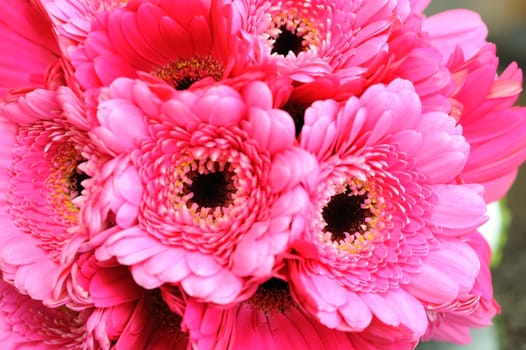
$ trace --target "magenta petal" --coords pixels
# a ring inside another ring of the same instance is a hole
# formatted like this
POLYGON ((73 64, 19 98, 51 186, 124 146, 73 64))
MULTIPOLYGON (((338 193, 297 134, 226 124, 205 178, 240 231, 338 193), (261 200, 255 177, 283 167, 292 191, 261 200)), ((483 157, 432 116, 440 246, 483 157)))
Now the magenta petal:
POLYGON ((219 273, 222 267, 217 262, 213 256, 207 255, 202 254, 198 252, 193 252, 186 255, 186 261, 189 268, 195 275, 202 277, 207 277, 219 273))
POLYGON ((444 230, 442 234, 458 234, 463 232, 470 233, 475 229, 485 222, 486 205, 482 197, 476 192, 467 186, 459 185, 434 185, 433 190, 438 199, 433 210, 427 220, 429 223, 449 229, 453 231, 444 230))
POLYGON ((387 296, 382 295, 378 293, 360 293, 359 295, 362 300, 366 303, 373 313, 379 320, 388 325, 394 326, 398 326, 400 322, 399 317, 394 305, 391 304, 387 298, 387 296))
POLYGON ((318 170, 318 165, 315 158, 311 154, 300 148, 293 147, 285 152, 276 155, 273 160, 269 176, 269 183, 274 193, 275 192, 280 192, 297 185, 301 182, 308 182, 312 177, 316 177, 318 170))
POLYGON ((285 112, 280 110, 264 110, 253 107, 249 109, 249 117, 251 128, 248 132, 259 144, 262 148, 267 150, 273 154, 283 150, 289 149, 293 145, 294 139, 294 126, 292 118, 285 112))
POLYGON ((210 302, 221 304, 227 304, 233 301, 239 294, 242 288, 242 281, 228 271, 223 269, 217 274, 207 277, 202 277, 194 275, 190 275, 181 282, 183 289, 191 296, 210 302))
POLYGON ((439 267, 429 264, 423 264, 421 272, 411 277, 411 283, 404 287, 407 291, 420 300, 433 304, 443 304, 453 301, 458 296, 459 290, 459 286, 454 277, 449 275, 439 267))
POLYGON ((350 292, 348 295, 348 301, 339 311, 342 316, 345 320, 346 325, 343 325, 340 329, 342 330, 361 331, 365 329, 370 324, 372 320, 373 314, 368 306, 356 293, 350 292))
POLYGON ((412 295, 401 289, 389 291, 386 295, 386 299, 393 307, 397 311, 400 323, 408 327, 413 330, 416 336, 420 337, 425 333, 428 323, 427 315, 423 304, 412 295))

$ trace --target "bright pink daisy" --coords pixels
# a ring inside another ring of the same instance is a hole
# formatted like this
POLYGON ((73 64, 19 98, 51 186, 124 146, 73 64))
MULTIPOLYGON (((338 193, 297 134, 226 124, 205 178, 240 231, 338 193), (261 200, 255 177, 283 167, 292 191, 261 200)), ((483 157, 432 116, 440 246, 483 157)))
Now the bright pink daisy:
POLYGON ((464 181, 468 183, 482 183, 485 187, 485 198, 488 202, 500 199, 505 195, 510 188, 521 164, 526 160, 526 108, 513 106, 522 90, 522 72, 514 62, 504 70, 500 76, 497 75, 498 62, 494 45, 489 44, 484 46, 474 57, 466 61, 461 50, 457 50, 448 63, 449 68, 452 72, 457 88, 451 97, 454 102, 459 123, 463 128, 465 137, 470 144, 471 150, 466 166, 461 175, 464 181))
POLYGON ((122 230, 111 228, 93 237, 93 244, 104 242, 96 257, 104 260, 114 256, 124 265, 129 265, 136 281, 147 289, 155 288, 165 283, 180 283, 187 294, 203 300, 219 303, 233 302, 255 286, 250 281, 268 277, 280 255, 285 252, 292 235, 302 229, 302 220, 296 217, 308 200, 299 182, 316 166, 313 157, 294 145, 294 127, 289 115, 272 107, 273 99, 270 91, 264 83, 256 82, 247 86, 241 94, 226 86, 220 86, 193 92, 172 90, 170 95, 158 95, 144 82, 118 78, 108 89, 102 91, 98 114, 100 125, 92 131, 93 137, 99 139, 115 157, 111 166, 118 170, 114 173, 103 171, 101 181, 108 190, 102 197, 110 199, 98 209, 116 214, 116 221, 122 230), (130 158, 128 166, 118 164, 130 158))
MULTIPOLYGON (((307 110, 300 142, 302 147, 316 155, 320 164, 320 173, 307 184, 312 205, 306 215, 306 229, 302 236, 293 246, 297 259, 289 259, 291 291, 298 303, 329 328, 362 333, 376 318, 386 326, 409 328, 415 341, 423 335, 427 327, 426 308, 448 303, 472 289, 481 264, 475 252, 462 238, 485 222, 485 204, 480 193, 480 187, 455 184, 455 179, 465 164, 469 148, 453 118, 441 112, 422 113, 420 99, 409 82, 397 79, 387 86, 377 85, 370 88, 359 98, 353 97, 343 104, 330 100, 316 102, 307 110)), ((392 333, 384 332, 383 337, 388 340, 392 333)))
POLYGON ((446 305, 438 306, 427 311, 429 320, 429 327, 423 339, 451 342, 459 344, 467 344, 471 341, 470 332, 471 328, 479 328, 491 325, 491 321, 500 310, 499 306, 493 298, 493 292, 490 269, 491 251, 488 244, 482 235, 476 233, 469 236, 467 242, 476 252, 480 259, 481 263, 481 269, 475 281, 474 287, 467 294, 463 295, 453 302, 446 305))
POLYGON ((232 5, 229 1, 219 0, 208 1, 198 0, 153 0, 151 1, 130 1, 125 6, 99 12, 92 21, 90 31, 83 44, 72 55, 77 78, 85 88, 107 86, 118 77, 136 77, 138 71, 149 73, 179 90, 187 88, 198 81, 214 82, 236 74, 245 59, 249 58, 243 53, 244 49, 237 46, 238 21, 233 16, 232 5))
POLYGON ((189 300, 184 314, 183 325, 189 329, 191 342, 197 349, 229 349, 233 350, 250 349, 303 349, 320 350, 325 349, 372 350, 379 349, 394 350, 413 349, 417 341, 405 338, 404 332, 382 324, 374 320, 367 333, 346 333, 328 328, 303 312, 299 306, 295 303, 290 293, 288 284, 283 280, 276 278, 272 278, 259 286, 255 294, 249 299, 226 310, 213 305, 197 303, 193 300, 189 300), (390 332, 393 336, 392 342, 388 343, 376 337, 376 333, 390 332))
POLYGON ((300 82, 310 82, 315 77, 336 71, 340 71, 339 78, 344 81, 355 80, 361 77, 370 77, 384 64, 384 60, 389 51, 388 42, 390 35, 408 16, 410 9, 408 1, 369 1, 365 2, 336 0, 295 1, 287 0, 243 0, 235 4, 243 21, 242 28, 245 39, 249 41, 254 50, 261 51, 258 56, 265 57, 275 62, 280 66, 282 73, 300 82))
POLYGON ((34 300, 27 296, 19 293, 13 286, 9 285, 0 279, 0 345, 2 349, 36 349, 40 350, 87 349, 97 350, 102 349, 109 349, 109 341, 101 336, 100 327, 96 322, 98 315, 91 310, 84 310, 79 312, 71 310, 63 306, 56 308, 48 308, 39 301, 34 300))
POLYGON ((506 68, 501 75, 497 75, 498 61, 495 51, 495 46, 486 42, 487 29, 478 14, 465 10, 451 10, 427 18, 422 25, 426 40, 440 51, 443 62, 451 73, 455 88, 447 95, 452 101, 452 113, 463 128, 465 136, 470 145, 471 150, 466 167, 461 176, 467 183, 479 183, 485 186, 485 198, 488 202, 502 198, 510 188, 520 165, 526 158, 526 109, 513 106, 522 90, 522 73, 515 63, 506 68))
POLYGON ((0 193, 1 209, 0 260, 5 279, 11 281, 20 291, 40 300, 47 300, 51 298, 51 289, 60 264, 62 249, 79 229, 78 222, 80 208, 82 204, 81 192, 86 183, 84 179, 96 173, 96 166, 85 161, 94 154, 90 149, 87 133, 82 130, 84 121, 82 104, 68 88, 60 88, 56 91, 36 90, 21 97, 16 101, 2 104, 0 111, 4 119, 1 126, 2 136, 2 165, 0 173, 0 182, 2 189, 0 193))
POLYGON ((0 21, 0 59, 0 97, 5 97, 10 90, 30 88, 51 87, 56 85, 58 60, 60 56, 60 51, 52 31, 49 19, 30 0, 7 0, 0 3, 0 10, 3 15, 0 21))

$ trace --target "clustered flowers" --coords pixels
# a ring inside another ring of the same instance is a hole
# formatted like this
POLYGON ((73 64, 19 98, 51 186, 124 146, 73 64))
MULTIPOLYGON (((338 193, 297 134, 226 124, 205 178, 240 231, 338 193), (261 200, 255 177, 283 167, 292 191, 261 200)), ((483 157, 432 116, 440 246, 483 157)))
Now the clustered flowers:
POLYGON ((487 326, 500 309, 494 300, 489 269, 490 249, 478 229, 487 219, 486 204, 504 197, 526 155, 526 109, 513 106, 522 88, 522 74, 514 62, 498 75, 495 46, 486 41, 486 27, 474 12, 453 10, 429 17, 423 14, 427 0, 6 0, 0 3, 0 48, 0 204, 0 348, 6 349, 412 349, 422 340, 468 343, 470 328, 487 326))

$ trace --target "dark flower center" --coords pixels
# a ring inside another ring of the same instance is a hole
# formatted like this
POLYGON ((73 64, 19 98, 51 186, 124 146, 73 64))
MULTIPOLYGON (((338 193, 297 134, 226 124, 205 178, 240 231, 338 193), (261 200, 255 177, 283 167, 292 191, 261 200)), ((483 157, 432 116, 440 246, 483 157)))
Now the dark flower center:
POLYGON ((90 178, 87 174, 82 171, 77 167, 73 173, 72 173, 69 178, 71 199, 75 198, 81 195, 81 194, 84 189, 82 182, 87 179, 90 178))
POLYGON ((211 56, 198 56, 187 59, 180 59, 173 61, 162 67, 158 67, 151 72, 151 74, 165 81, 177 90, 186 90, 194 83, 202 79, 209 77, 217 81, 222 79, 223 73, 223 66, 211 56))
POLYGON ((366 228, 365 218, 372 216, 370 210, 362 208, 362 204, 366 198, 365 195, 352 195, 348 189, 346 192, 334 195, 323 209, 322 214, 326 224, 325 231, 331 233, 333 241, 339 241, 345 239, 345 233, 352 235, 356 232, 360 232, 364 231, 364 224, 366 228))
POLYGON ((301 133, 304 123, 305 110, 308 108, 305 104, 289 100, 281 109, 289 113, 289 115, 293 118, 295 129, 296 138, 298 138, 301 133))
POLYGON ((271 53, 275 53, 285 56, 291 51, 296 55, 303 51, 304 51, 304 40, 303 36, 298 34, 297 28, 294 29, 294 31, 291 30, 284 24, 279 27, 280 33, 275 40, 272 48, 271 53))
POLYGON ((287 282, 277 278, 271 278, 271 279, 260 285, 257 291, 248 301, 252 307, 267 314, 277 311, 283 313, 294 304, 292 300, 287 282))
POLYGON ((159 288, 149 291, 149 296, 151 311, 156 326, 154 328, 161 331, 167 331, 174 334, 182 334, 181 327, 181 323, 182 319, 181 316, 172 311, 167 304, 163 298, 161 292, 159 288))
POLYGON ((232 200, 232 196, 235 192, 235 188, 233 182, 233 173, 225 169, 207 173, 199 173, 195 171, 188 173, 188 177, 191 181, 191 184, 185 186, 184 193, 191 193, 194 195, 188 200, 192 203, 196 203, 198 206, 207 208, 224 207, 228 205, 232 200))

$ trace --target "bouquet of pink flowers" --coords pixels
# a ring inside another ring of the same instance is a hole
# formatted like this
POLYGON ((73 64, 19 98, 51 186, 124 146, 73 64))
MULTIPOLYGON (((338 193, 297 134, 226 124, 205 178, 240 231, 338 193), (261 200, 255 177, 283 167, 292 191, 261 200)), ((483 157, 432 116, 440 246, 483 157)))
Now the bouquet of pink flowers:
POLYGON ((493 296, 489 266, 490 248, 477 230, 487 219, 486 204, 504 197, 526 155, 526 109, 513 106, 522 88, 522 73, 514 63, 498 74, 495 46, 486 41, 487 30, 477 13, 457 9, 426 18, 426 0, 5 0, 0 3, 0 49, 0 155, 0 272, 0 349, 413 349, 422 339, 467 343, 471 328, 487 326, 500 309, 493 296))

